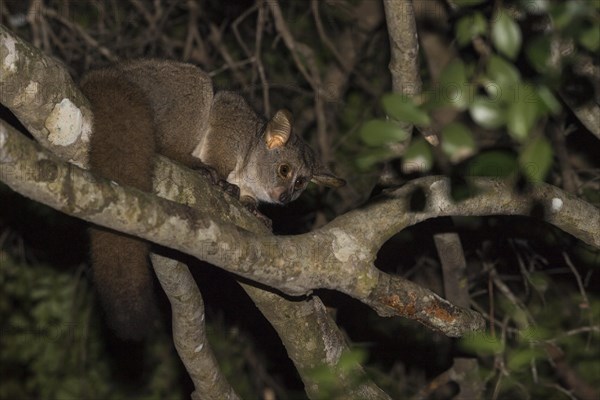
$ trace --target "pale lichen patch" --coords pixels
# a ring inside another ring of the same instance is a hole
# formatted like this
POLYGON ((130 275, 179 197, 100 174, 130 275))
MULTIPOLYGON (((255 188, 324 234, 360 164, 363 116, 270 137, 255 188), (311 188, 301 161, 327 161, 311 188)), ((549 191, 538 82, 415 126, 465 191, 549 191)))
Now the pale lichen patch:
POLYGON ((445 210, 453 205, 448 195, 449 191, 449 183, 445 180, 434 181, 430 186, 430 189, 432 196, 433 205, 436 210, 445 210))
POLYGON ((13 73, 17 71, 17 62, 19 58, 17 53, 16 46, 16 40, 8 35, 2 35, 2 39, 1 42, 4 46, 6 48, 6 52, 2 61, 2 69, 3 73, 13 73))
MULTIPOLYGON (((69 99, 65 98, 59 103, 55 105, 50 115, 46 118, 45 125, 49 132, 48 139, 52 144, 59 146, 68 146, 76 141, 84 131, 84 125, 82 111, 73 103, 69 99)), ((88 131, 85 135, 89 135, 88 131)))
POLYGON ((553 213, 557 213, 558 212, 562 209, 563 205, 563 200, 559 198, 552 198, 551 203, 551 210, 553 213))
POLYGON ((17 108, 20 105, 26 104, 30 104, 34 102, 38 99, 39 89, 40 86, 38 82, 34 81, 30 81, 26 88, 18 94, 20 95, 14 99, 14 103, 17 108))
POLYGON ((90 140, 92 132, 92 119, 90 118, 83 118, 81 129, 81 140, 87 144, 90 140))
POLYGON ((36 158, 38 161, 43 160, 49 159, 49 156, 45 153, 40 151, 36 153, 36 158))
MULTIPOLYGON (((185 229, 185 227, 189 225, 189 221, 176 215, 170 216, 165 220, 164 228, 169 227, 169 231, 176 237, 181 231, 185 229)), ((154 216, 157 218, 156 221, 158 220, 158 216, 154 216)))
POLYGON ((8 133, 6 127, 0 125, 0 163, 8 163, 13 161, 12 156, 11 158, 8 151, 3 151, 5 145, 7 140, 8 133))
POLYGON ((5 143, 6 143, 7 132, 5 127, 4 126, 0 126, 0 148, 4 147, 5 143))
POLYGON ((334 236, 332 244, 333 255, 341 262, 348 262, 353 257, 357 257, 360 259, 364 258, 361 245, 354 237, 343 230, 338 228, 331 229, 331 232, 334 236))

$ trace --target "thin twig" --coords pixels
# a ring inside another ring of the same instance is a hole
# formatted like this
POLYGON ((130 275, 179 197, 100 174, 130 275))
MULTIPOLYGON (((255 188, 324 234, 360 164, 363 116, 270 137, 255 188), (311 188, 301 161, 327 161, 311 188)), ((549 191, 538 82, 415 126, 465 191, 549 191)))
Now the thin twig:
POLYGON ((576 195, 579 185, 578 178, 570 161, 566 143, 566 136, 570 130, 564 127, 562 123, 557 123, 550 126, 551 135, 553 140, 554 147, 560 169, 562 180, 562 187, 567 191, 576 195))
POLYGON ((211 23, 210 26, 210 32, 209 39, 211 43, 215 46, 226 63, 230 68, 235 78, 240 84, 241 86, 246 87, 248 84, 247 80, 243 73, 240 70, 238 66, 239 64, 234 60, 222 39, 222 34, 219 28, 215 24, 211 23))
POLYGON ((271 116, 270 105, 270 86, 267 80, 264 66, 262 62, 261 52, 262 46, 263 33, 266 21, 266 12, 263 0, 258 0, 258 11, 256 27, 255 52, 255 62, 261 82, 262 90, 264 112, 267 116, 271 116))
POLYGON ((245 11, 231 23, 232 30, 236 39, 238 43, 241 47, 245 54, 247 58, 251 58, 252 54, 250 50, 247 46, 244 40, 242 40, 241 36, 238 29, 238 25, 243 21, 251 14, 261 7, 260 3, 256 3, 245 11))
POLYGON ((107 59, 113 62, 118 61, 118 57, 112 53, 109 49, 104 46, 100 45, 98 41, 91 36, 80 26, 71 22, 60 15, 54 10, 50 9, 44 9, 44 15, 54 19, 76 32, 87 44, 94 48, 107 59))
POLYGON ((575 277, 581 295, 583 300, 583 304, 586 308, 590 306, 590 303, 587 294, 583 285, 581 277, 577 270, 573 264, 569 256, 566 252, 563 252, 563 257, 568 266, 575 277))

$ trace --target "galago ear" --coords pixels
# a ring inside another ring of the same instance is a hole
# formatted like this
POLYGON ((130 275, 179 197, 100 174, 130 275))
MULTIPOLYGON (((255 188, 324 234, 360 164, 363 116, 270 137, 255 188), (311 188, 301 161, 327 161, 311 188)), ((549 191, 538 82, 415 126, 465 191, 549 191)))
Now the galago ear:
POLYGON ((311 180, 314 183, 325 186, 335 188, 344 186, 347 182, 345 180, 337 177, 326 167, 320 163, 315 166, 311 180))
POLYGON ((270 121, 267 124, 265 135, 265 142, 268 149, 272 149, 285 146, 291 136, 293 118, 291 112, 285 109, 282 109, 277 111, 270 121))

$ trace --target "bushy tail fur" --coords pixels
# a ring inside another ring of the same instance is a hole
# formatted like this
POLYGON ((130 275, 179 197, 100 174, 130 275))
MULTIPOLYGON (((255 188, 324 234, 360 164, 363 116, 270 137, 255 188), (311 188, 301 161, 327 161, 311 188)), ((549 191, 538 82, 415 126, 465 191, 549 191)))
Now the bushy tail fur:
MULTIPOLYGON (((123 78, 117 70, 101 70, 89 74, 82 83, 82 89, 91 104, 94 117, 94 129, 90 145, 90 167, 94 173, 123 185, 132 186, 145 191, 151 191, 153 171, 156 155, 156 148, 152 110, 145 95, 137 86, 123 78)), ((149 244, 145 241, 102 228, 90 228, 92 272, 95 284, 110 325, 122 339, 139 340, 146 336, 156 315, 155 295, 153 289, 153 276, 148 264, 149 244)))

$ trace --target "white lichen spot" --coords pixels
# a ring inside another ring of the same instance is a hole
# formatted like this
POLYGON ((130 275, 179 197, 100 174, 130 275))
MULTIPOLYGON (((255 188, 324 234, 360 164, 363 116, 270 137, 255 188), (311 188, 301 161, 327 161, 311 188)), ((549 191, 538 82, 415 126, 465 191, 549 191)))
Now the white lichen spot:
POLYGON ((87 118, 83 117, 83 119, 81 129, 81 140, 87 144, 90 140, 92 132, 92 125, 93 123, 92 118, 87 118))
POLYGON ((13 100, 14 106, 18 108, 26 105, 37 104, 41 98, 39 95, 39 90, 40 86, 37 81, 29 81, 28 85, 22 90, 20 90, 13 100))
POLYGON ((171 216, 165 221, 164 228, 166 229, 170 229, 170 231, 174 237, 178 237, 181 233, 185 231, 185 227, 189 226, 189 221, 178 216, 171 216))
POLYGON ((201 344, 197 346, 194 350, 195 353, 197 353, 201 351, 203 349, 204 345, 202 342, 201 344))
POLYGON ((8 153, 9 152, 3 151, 3 149, 7 141, 7 137, 8 133, 6 127, 2 126, 0 126, 0 163, 8 163, 12 161, 12 159, 8 153))
POLYGON ((551 210, 553 213, 557 213, 558 212, 562 209, 563 203, 562 199, 558 198, 552 198, 551 203, 551 210))
POLYGON ((409 160, 405 160, 402 165, 402 171, 407 174, 414 173, 423 173, 431 168, 431 160, 430 160, 423 156, 417 156, 409 160))
POLYGON ((433 182, 430 186, 432 206, 433 206, 435 210, 443 210, 447 208, 453 206, 449 195, 449 185, 448 181, 444 180, 440 180, 433 182))
POLYGON ((42 152, 37 152, 36 155, 37 162, 38 161, 50 159, 47 154, 46 154, 42 152))
POLYGON ((73 103, 69 99, 65 98, 59 103, 55 105, 50 115, 46 118, 45 125, 49 132, 48 140, 55 145, 62 146, 66 146, 74 143, 83 132, 84 124, 81 110, 73 103))
POLYGON ((5 126, 0 126, 0 148, 4 147, 4 146, 6 142, 7 135, 7 131, 5 126))
POLYGON ((35 81, 30 81, 30 82, 25 89, 22 97, 25 102, 30 103, 34 101, 37 98, 39 89, 39 83, 35 81))
POLYGON ((331 233, 334 235, 334 239, 332 245, 333 254, 339 261, 343 262, 347 262, 352 256, 357 254, 360 248, 360 246, 357 242, 355 238, 339 228, 331 229, 331 233))
POLYGON ((17 68, 16 64, 18 60, 18 57, 16 49, 16 40, 8 35, 2 35, 2 42, 7 51, 7 53, 3 60, 2 64, 2 68, 3 72, 9 72, 13 73, 16 72, 17 68))

